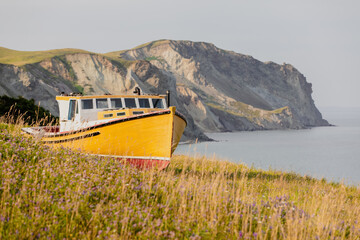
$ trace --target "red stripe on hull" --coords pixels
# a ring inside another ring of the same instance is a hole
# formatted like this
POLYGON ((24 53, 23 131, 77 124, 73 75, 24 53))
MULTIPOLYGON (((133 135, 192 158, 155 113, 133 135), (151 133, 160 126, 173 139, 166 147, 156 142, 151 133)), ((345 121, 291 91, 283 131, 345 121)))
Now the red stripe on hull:
POLYGON ((143 159, 125 158, 115 158, 117 159, 133 166, 140 169, 148 169, 155 168, 159 170, 163 170, 164 169, 169 165, 170 161, 166 160, 147 159, 143 159))

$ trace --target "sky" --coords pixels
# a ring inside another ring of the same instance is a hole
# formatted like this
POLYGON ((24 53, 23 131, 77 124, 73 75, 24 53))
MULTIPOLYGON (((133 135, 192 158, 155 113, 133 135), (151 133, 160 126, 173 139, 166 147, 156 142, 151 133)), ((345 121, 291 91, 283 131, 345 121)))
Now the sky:
POLYGON ((77 48, 100 53, 129 49, 146 42, 163 39, 201 41, 212 43, 221 48, 252 56, 261 61, 272 61, 280 64, 289 63, 299 70, 313 86, 313 98, 317 107, 360 107, 360 78, 358 72, 360 68, 360 1, 356 0, 198 0, 97 0, 0 0, 0 46, 16 50, 32 51, 65 48, 77 48))

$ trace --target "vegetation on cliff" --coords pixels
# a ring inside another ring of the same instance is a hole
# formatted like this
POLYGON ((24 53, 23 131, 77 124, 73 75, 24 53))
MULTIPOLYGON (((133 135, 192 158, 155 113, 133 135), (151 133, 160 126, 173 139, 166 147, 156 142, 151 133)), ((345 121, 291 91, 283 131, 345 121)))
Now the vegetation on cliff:
POLYGON ((34 99, 28 100, 20 96, 17 98, 13 98, 6 96, 0 96, 0 117, 4 117, 8 119, 10 118, 14 120, 21 119, 28 124, 32 124, 37 123, 42 125, 46 125, 52 122, 55 123, 57 118, 52 115, 49 111, 39 106, 35 105, 34 99))
POLYGON ((0 47, 0 63, 7 64, 9 64, 19 66, 40 62, 43 60, 51 58, 58 56, 62 56, 67 54, 84 53, 91 53, 89 52, 84 50, 78 49, 59 49, 43 51, 19 51, 0 47))
POLYGON ((213 159, 195 158, 184 156, 175 156, 167 169, 163 171, 137 169, 110 158, 100 158, 64 149, 55 150, 42 145, 32 139, 21 134, 21 124, 7 124, 3 118, 0 124, 0 239, 104 239, 108 238, 113 239, 358 239, 360 235, 360 189, 338 183, 330 183, 290 173, 258 170, 241 165, 213 159))

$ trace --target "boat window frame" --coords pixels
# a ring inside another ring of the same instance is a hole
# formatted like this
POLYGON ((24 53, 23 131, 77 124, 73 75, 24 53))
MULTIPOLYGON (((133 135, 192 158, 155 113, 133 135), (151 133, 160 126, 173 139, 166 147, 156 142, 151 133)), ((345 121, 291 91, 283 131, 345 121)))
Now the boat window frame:
POLYGON ((108 109, 109 107, 109 105, 108 98, 95 98, 95 105, 96 109, 108 109), (106 102, 106 105, 108 106, 104 107, 98 107, 98 100, 103 100, 101 101, 106 102))
POLYGON ((152 98, 152 101, 151 101, 153 105, 153 108, 164 109, 166 109, 166 104, 165 106, 164 99, 162 98, 152 98), (159 100, 161 102, 162 106, 163 107, 159 107, 155 106, 153 101, 155 100, 159 100))
POLYGON ((76 106, 75 115, 79 114, 79 101, 77 98, 76 102, 76 106))
POLYGON ((129 97, 131 98, 128 97, 126 98, 124 98, 125 108, 131 109, 136 108, 138 108, 139 105, 138 104, 137 98, 133 98, 129 97), (127 99, 131 99, 134 100, 135 104, 135 107, 131 107, 127 106, 126 101, 127 99))
POLYGON ((114 108, 117 109, 120 108, 118 109, 124 108, 125 105, 124 102, 123 98, 109 98, 110 106, 109 104, 110 108, 114 108), (113 99, 116 100, 114 99, 119 100, 120 100, 121 104, 121 107, 112 106, 112 104, 111 104, 113 99))
POLYGON ((144 114, 144 111, 132 111, 132 114, 135 115, 144 114))
POLYGON ((149 98, 150 108, 154 108, 154 107, 152 99, 154 98, 149 98))
POLYGON ((81 101, 81 110, 93 110, 94 108, 94 99, 83 99, 79 100, 81 101), (92 104, 92 108, 83 108, 83 102, 86 101, 93 103, 92 104))
POLYGON ((136 98, 138 99, 139 107, 140 108, 151 108, 150 103, 151 102, 153 102, 148 99, 150 98, 141 97, 143 98, 136 98), (140 103, 141 101, 139 100, 147 100, 148 106, 146 107, 147 106, 143 107, 142 107, 140 103))

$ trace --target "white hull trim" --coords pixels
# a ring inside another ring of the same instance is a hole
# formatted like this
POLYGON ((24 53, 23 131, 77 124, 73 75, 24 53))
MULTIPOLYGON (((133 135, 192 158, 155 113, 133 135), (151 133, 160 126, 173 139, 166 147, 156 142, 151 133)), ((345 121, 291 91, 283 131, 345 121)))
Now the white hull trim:
POLYGON ((92 156, 109 157, 116 158, 127 159, 131 159, 148 160, 159 160, 170 161, 170 158, 165 157, 161 157, 145 156, 126 156, 114 155, 110 155, 94 154, 87 154, 92 156))

